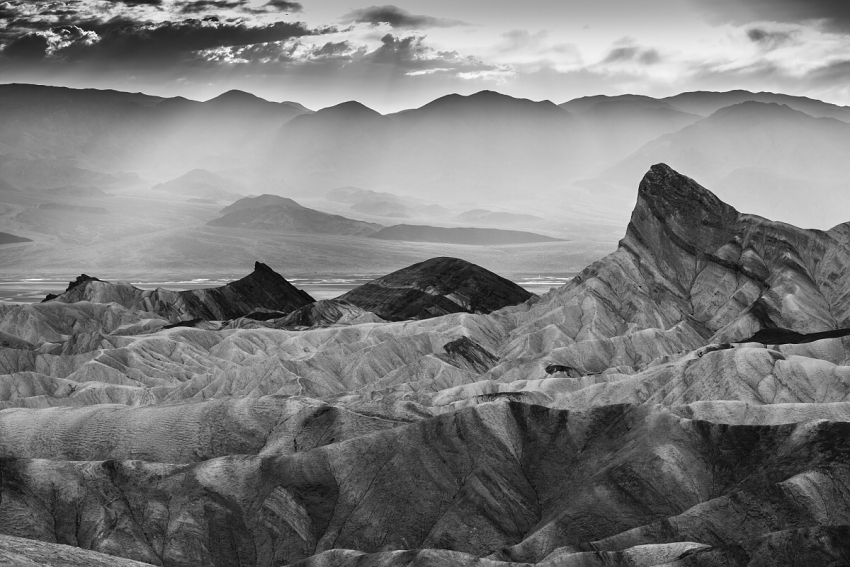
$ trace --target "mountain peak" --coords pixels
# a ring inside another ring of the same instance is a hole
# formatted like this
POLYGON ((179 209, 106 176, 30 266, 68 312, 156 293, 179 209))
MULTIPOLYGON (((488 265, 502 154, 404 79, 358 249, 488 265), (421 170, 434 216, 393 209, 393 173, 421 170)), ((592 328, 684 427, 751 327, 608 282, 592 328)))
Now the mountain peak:
POLYGON ((451 313, 489 313, 507 306, 519 304, 533 297, 531 293, 514 283, 482 267, 461 259, 449 257, 437 257, 407 267, 367 283, 337 298, 374 313, 386 320, 426 319, 451 313))
POLYGON ((634 239, 653 250, 657 255, 666 256, 665 250, 672 245, 682 249, 691 254, 698 254, 707 250, 714 251, 730 240, 732 228, 738 218, 738 212, 692 179, 679 173, 662 162, 651 167, 640 183, 637 202, 628 227, 625 242, 634 239))
POLYGON ((357 101, 352 100, 321 109, 315 114, 324 116, 328 115, 349 116, 363 116, 367 115, 374 116, 381 116, 381 114, 357 101))
POLYGON ((244 102, 250 103, 259 101, 262 102, 269 102, 251 93, 235 89, 232 89, 213 98, 205 102, 210 103, 221 103, 244 102))
POLYGON ((653 207, 664 213, 682 214, 688 211, 699 209, 713 215, 725 215, 734 209, 720 200, 710 191, 700 185, 692 179, 678 172, 666 164, 659 163, 652 166, 644 176, 639 186, 639 199, 643 198, 653 207))
POLYGON ((715 111, 710 117, 714 118, 721 117, 760 116, 766 118, 774 118, 782 116, 811 117, 800 111, 796 110, 785 104, 774 102, 745 101, 740 103, 727 106, 715 111))
POLYGON ((257 261, 255 261, 254 270, 254 272, 270 272, 274 273, 272 269, 267 265, 261 262, 257 261))

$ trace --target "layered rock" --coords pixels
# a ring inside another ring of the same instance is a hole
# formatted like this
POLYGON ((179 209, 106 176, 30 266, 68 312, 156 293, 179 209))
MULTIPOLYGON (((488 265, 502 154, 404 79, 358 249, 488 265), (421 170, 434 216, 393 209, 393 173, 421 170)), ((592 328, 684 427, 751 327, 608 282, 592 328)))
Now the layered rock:
POLYGON ((680 543, 671 549, 721 552, 730 546, 745 557, 756 553, 764 535, 783 539, 783 532, 849 524, 850 499, 846 494, 848 424, 822 421, 789 426, 731 427, 686 419, 648 406, 611 406, 583 412, 566 412, 513 402, 488 404, 292 455, 228 456, 187 465, 126 461, 83 462, 7 459, 2 462, 4 500, 0 512, 0 524, 7 533, 73 545, 165 565, 285 564, 333 549, 355 549, 367 554, 394 549, 438 549, 528 564, 578 554, 599 550, 640 556, 637 546, 658 546, 648 558, 665 558, 665 546, 680 543), (62 476, 61 489, 50 480, 62 476))
POLYGON ((519 286, 483 268, 456 258, 434 258, 392 273, 372 281, 342 295, 339 299, 370 311, 387 320, 422 319, 458 312, 489 313, 504 307, 519 304, 529 299, 534 295, 519 286))
POLYGON ((258 309, 267 309, 288 313, 314 301, 307 293, 293 286, 268 266, 256 261, 253 273, 241 279, 218 288, 178 291, 173 291, 159 288, 154 290, 143 290, 126 283, 116 283, 104 282, 83 274, 70 284, 65 292, 57 296, 49 296, 45 301, 72 303, 84 301, 95 303, 116 303, 132 310, 156 313, 172 322, 187 321, 195 319, 210 320, 226 320, 244 316, 258 309))
POLYGON ((493 274, 459 260, 438 258, 381 278, 338 300, 303 304, 292 312, 263 304, 224 325, 173 326, 138 302, 89 277, 67 292, 66 300, 0 311, 0 534, 38 539, 31 553, 58 543, 160 565, 492 565, 659 566, 844 565, 850 551, 850 372, 848 224, 825 232, 803 230, 738 212, 690 179, 658 164, 642 180, 634 213, 619 248, 560 289, 530 300, 493 274))

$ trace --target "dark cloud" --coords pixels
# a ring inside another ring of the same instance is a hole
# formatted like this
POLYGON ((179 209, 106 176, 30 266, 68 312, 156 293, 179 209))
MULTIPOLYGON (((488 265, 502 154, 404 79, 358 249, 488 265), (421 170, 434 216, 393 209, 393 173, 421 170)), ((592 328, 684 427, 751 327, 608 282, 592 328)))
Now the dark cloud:
POLYGON ((449 27, 470 25, 468 23, 456 20, 439 18, 423 15, 416 15, 393 5, 386 5, 382 6, 373 6, 366 8, 354 10, 345 15, 340 19, 344 22, 376 24, 386 23, 394 28, 403 29, 420 29, 438 27, 449 27))
POLYGON ((609 52, 607 56, 603 59, 602 64, 609 64, 630 61, 635 61, 644 65, 651 65, 659 62, 661 58, 657 51, 653 49, 647 49, 635 46, 623 46, 616 47, 609 52))
POLYGON ((31 32, 18 37, 6 45, 2 52, 2 56, 18 59, 40 59, 44 57, 49 46, 48 38, 43 34, 36 32, 31 32))
POLYGON ((370 53, 359 52, 352 57, 352 68, 361 68, 360 65, 390 69, 397 74, 416 75, 436 73, 460 76, 474 74, 482 75, 503 73, 510 74, 512 70, 504 66, 490 64, 472 56, 464 56, 455 51, 436 50, 425 44, 424 37, 416 35, 401 37, 388 33, 381 38, 382 45, 370 53))
POLYGON ((287 12, 291 12, 298 13, 303 11, 303 6, 299 2, 295 2, 286 0, 270 0, 263 6, 270 8, 280 11, 287 12))
POLYGON ((304 36, 313 33, 302 23, 277 22, 261 26, 250 26, 243 23, 233 23, 221 22, 215 19, 185 20, 181 22, 168 22, 161 24, 127 25, 111 28, 104 33, 97 47, 101 51, 112 56, 133 56, 146 58, 153 56, 196 51, 228 46, 238 46, 286 40, 291 38, 304 36))
POLYGON ((9 2, 0 3, 0 19, 9 19, 18 16, 18 12, 15 6, 9 2))
POLYGON ((119 3, 131 6, 147 5, 148 6, 158 6, 162 5, 162 0, 114 0, 114 3, 119 3))
POLYGON ((764 47, 770 49, 776 48, 793 40, 795 33, 788 31, 770 31, 760 28, 751 28, 746 31, 747 36, 751 41, 764 47))
POLYGON ((168 63, 185 58, 194 52, 225 47, 233 47, 284 41, 294 38, 318 34, 326 30, 311 30, 303 23, 276 22, 271 24, 254 26, 241 22, 223 22, 213 17, 201 19, 189 19, 178 22, 153 23, 147 22, 141 23, 120 19, 80 22, 75 25, 54 26, 46 30, 19 34, 14 37, 5 38, 6 48, 0 53, 5 57, 26 57, 43 56, 47 49, 53 59, 64 59, 70 61, 93 60, 126 63, 133 60, 168 63))
POLYGON ((182 5, 181 10, 182 13, 200 13, 210 10, 233 9, 243 6, 247 4, 247 0, 196 0, 182 5))
POLYGON ((827 27, 835 31, 850 32, 850 3, 846 0, 688 0, 694 4, 713 22, 743 24, 759 21, 798 23, 809 20, 825 20, 827 27))

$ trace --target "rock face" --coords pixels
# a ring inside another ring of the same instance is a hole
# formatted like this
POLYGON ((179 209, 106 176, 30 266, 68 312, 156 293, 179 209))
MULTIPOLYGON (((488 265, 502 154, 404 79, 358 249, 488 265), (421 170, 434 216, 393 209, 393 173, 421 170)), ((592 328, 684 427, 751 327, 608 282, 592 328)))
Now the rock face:
POLYGON ((342 295, 340 299, 372 312, 386 320, 423 319, 453 313, 465 312, 474 313, 489 313, 500 308, 521 303, 534 295, 513 283, 476 265, 454 258, 434 258, 369 282, 342 295))
POLYGON ((219 288, 179 291, 161 289, 151 290, 141 290, 127 283, 116 283, 104 282, 84 274, 71 283, 65 292, 57 296, 50 296, 45 301, 72 303, 83 301, 95 303, 116 303, 132 310, 155 313, 173 323, 197 319, 208 320, 226 320, 244 316, 258 309, 276 310, 288 313, 314 301, 305 291, 296 288, 266 265, 256 261, 254 271, 248 276, 219 288))
POLYGON ((634 213, 618 250, 589 267, 570 283, 539 298, 522 297, 498 310, 513 289, 493 274, 457 259, 434 258, 351 291, 355 297, 304 304, 291 313, 269 306, 221 325, 163 327, 166 322, 130 290, 83 276, 60 300, 25 306, 0 305, 0 556, 25 565, 58 556, 72 565, 96 552, 163 566, 405 566, 409 565, 687 567, 847 565, 850 552, 850 292, 847 224, 825 232, 804 230, 737 212, 698 183, 658 164, 642 178, 634 213))
POLYGON ((263 195, 258 197, 242 199, 222 210, 223 216, 206 223, 211 226, 248 229, 271 230, 316 234, 353 235, 367 236, 382 228, 382 225, 353 220, 337 215, 325 213, 304 207, 290 199, 271 195, 263 195))

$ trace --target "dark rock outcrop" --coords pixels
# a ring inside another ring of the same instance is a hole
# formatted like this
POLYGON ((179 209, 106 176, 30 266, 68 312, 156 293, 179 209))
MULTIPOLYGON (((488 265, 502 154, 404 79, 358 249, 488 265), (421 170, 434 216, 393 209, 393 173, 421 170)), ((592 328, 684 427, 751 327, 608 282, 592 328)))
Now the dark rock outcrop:
POLYGON ((256 261, 253 272, 246 277, 218 288, 178 291, 162 289, 143 290, 126 283, 105 282, 83 274, 70 284, 64 293, 44 300, 66 303, 85 301, 96 303, 116 303, 133 310, 155 313, 174 323, 196 320, 226 320, 242 317, 260 308, 288 313, 314 301, 307 293, 293 286, 268 266, 256 261))
POLYGON ((507 306, 519 304, 531 298, 532 294, 519 286, 485 269, 460 259, 440 257, 416 264, 369 282, 342 295, 339 299, 374 313, 386 320, 424 319, 457 312, 488 313, 507 306))
POLYGON ((850 336, 850 329, 845 328, 813 333, 799 333, 791 330, 779 328, 765 328, 760 330, 750 337, 741 341, 745 343, 752 342, 774 345, 781 344, 803 344, 831 338, 837 338, 850 336))
POLYGON ((32 240, 27 238, 14 235, 8 233, 0 232, 0 245, 5 244, 19 243, 26 242, 31 242, 32 240))

